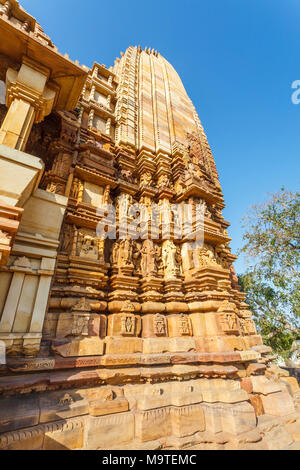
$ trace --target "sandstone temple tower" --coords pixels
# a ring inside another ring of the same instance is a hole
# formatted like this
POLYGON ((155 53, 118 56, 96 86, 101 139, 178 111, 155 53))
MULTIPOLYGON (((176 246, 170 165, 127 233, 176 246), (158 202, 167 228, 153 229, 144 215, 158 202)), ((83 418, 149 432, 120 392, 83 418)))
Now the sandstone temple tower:
POLYGON ((270 364, 273 358, 270 348, 264 346, 238 284, 233 265, 236 258, 229 249, 228 223, 223 218, 224 201, 215 162, 199 117, 178 75, 170 63, 155 50, 131 47, 109 68, 96 62, 91 70, 60 53, 35 19, 22 9, 16 0, 0 1, 0 351, 6 352, 6 363, 0 364, 0 449, 62 449, 255 448, 276 448, 293 446, 293 425, 299 425, 297 381, 270 364), (178 234, 173 207, 188 207, 189 232, 196 238, 178 234), (135 229, 135 207, 143 207, 142 223, 135 229), (151 231, 154 205, 158 211, 158 220, 151 231), (194 217, 198 206, 204 210, 201 221, 194 217), (270 421, 277 429, 277 441, 272 435, 270 421), (114 227, 115 237, 104 235, 114 227))

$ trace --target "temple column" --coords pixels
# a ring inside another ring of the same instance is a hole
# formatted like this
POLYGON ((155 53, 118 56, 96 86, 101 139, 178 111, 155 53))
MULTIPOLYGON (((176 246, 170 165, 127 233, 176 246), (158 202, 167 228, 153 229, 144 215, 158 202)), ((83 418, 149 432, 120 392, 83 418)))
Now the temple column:
POLYGON ((8 110, 0 131, 0 143, 9 147, 23 151, 25 149, 28 138, 34 122, 41 122, 46 115, 50 114, 56 98, 56 88, 47 86, 50 73, 49 69, 33 61, 24 56, 19 72, 9 68, 6 75, 7 95, 6 99, 8 110))
POLYGON ((53 85, 51 89, 47 84, 50 74, 50 70, 24 56, 19 72, 9 68, 6 75, 6 86, 7 92, 6 101, 8 110, 0 131, 0 188, 0 266, 6 265, 16 233, 18 229, 22 214, 22 207, 37 187, 43 172, 44 164, 37 158, 23 153, 34 122, 40 122, 50 113, 54 104, 57 90, 53 85))

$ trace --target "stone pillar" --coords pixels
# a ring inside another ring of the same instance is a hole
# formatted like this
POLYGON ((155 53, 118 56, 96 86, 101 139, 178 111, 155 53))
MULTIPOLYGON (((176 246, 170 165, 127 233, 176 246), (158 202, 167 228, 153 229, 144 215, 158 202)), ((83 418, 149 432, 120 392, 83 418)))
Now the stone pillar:
POLYGON ((94 111, 95 110, 91 109, 89 114, 88 121, 88 127, 91 128, 93 127, 94 119, 94 111))
POLYGON ((111 118, 108 118, 106 122, 106 134, 109 135, 110 135, 111 131, 111 118))
POLYGON ((55 101, 57 90, 53 87, 46 86, 50 73, 49 69, 40 65, 24 56, 19 73, 12 69, 8 69, 6 78, 7 92, 7 98, 6 98, 8 110, 0 131, 0 143, 9 147, 20 150, 24 150, 34 122, 41 122, 46 115, 50 114, 55 101))
POLYGON ((67 198, 38 189, 29 199, 24 206, 24 212, 19 230, 16 236, 7 267, 0 271, 0 340, 5 342, 8 355, 24 354, 28 356, 34 356, 38 353, 42 336, 42 330, 45 316, 52 277, 54 273, 60 230, 67 202, 67 198))
POLYGON ((95 93, 96 89, 94 84, 91 89, 90 96, 90 100, 95 100, 95 93))

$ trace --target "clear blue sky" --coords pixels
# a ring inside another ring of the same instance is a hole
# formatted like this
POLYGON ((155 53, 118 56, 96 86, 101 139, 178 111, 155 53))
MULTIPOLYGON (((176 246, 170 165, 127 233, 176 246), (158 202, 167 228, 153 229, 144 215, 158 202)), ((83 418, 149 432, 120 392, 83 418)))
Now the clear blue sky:
MULTIPOLYGON (((130 45, 149 46, 159 51, 175 67, 195 105, 206 131, 218 168, 226 204, 224 216, 231 224, 232 249, 235 254, 242 244, 242 232, 240 221, 247 208, 253 204, 263 202, 268 193, 279 191, 282 185, 294 191, 300 187, 300 105, 293 105, 291 101, 291 85, 294 80, 300 80, 300 0, 151 0, 146 2, 142 0, 19 0, 24 8, 37 18, 61 52, 70 54, 71 58, 89 66, 95 61, 111 66, 115 58, 130 45)), ((237 271, 242 272, 244 264, 241 258, 236 264, 237 271)))

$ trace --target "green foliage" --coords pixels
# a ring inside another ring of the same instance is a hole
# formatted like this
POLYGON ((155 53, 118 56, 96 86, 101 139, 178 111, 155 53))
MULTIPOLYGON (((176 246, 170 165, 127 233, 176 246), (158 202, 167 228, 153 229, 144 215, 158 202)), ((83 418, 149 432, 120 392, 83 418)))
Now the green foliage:
POLYGON ((280 193, 274 194, 265 204, 253 206, 243 220, 245 232, 243 237, 244 245, 241 251, 246 255, 248 266, 247 272, 239 277, 240 284, 247 295, 247 301, 256 319, 257 325, 266 343, 281 355, 286 356, 293 340, 300 337, 299 322, 300 314, 300 194, 282 190, 280 193))

